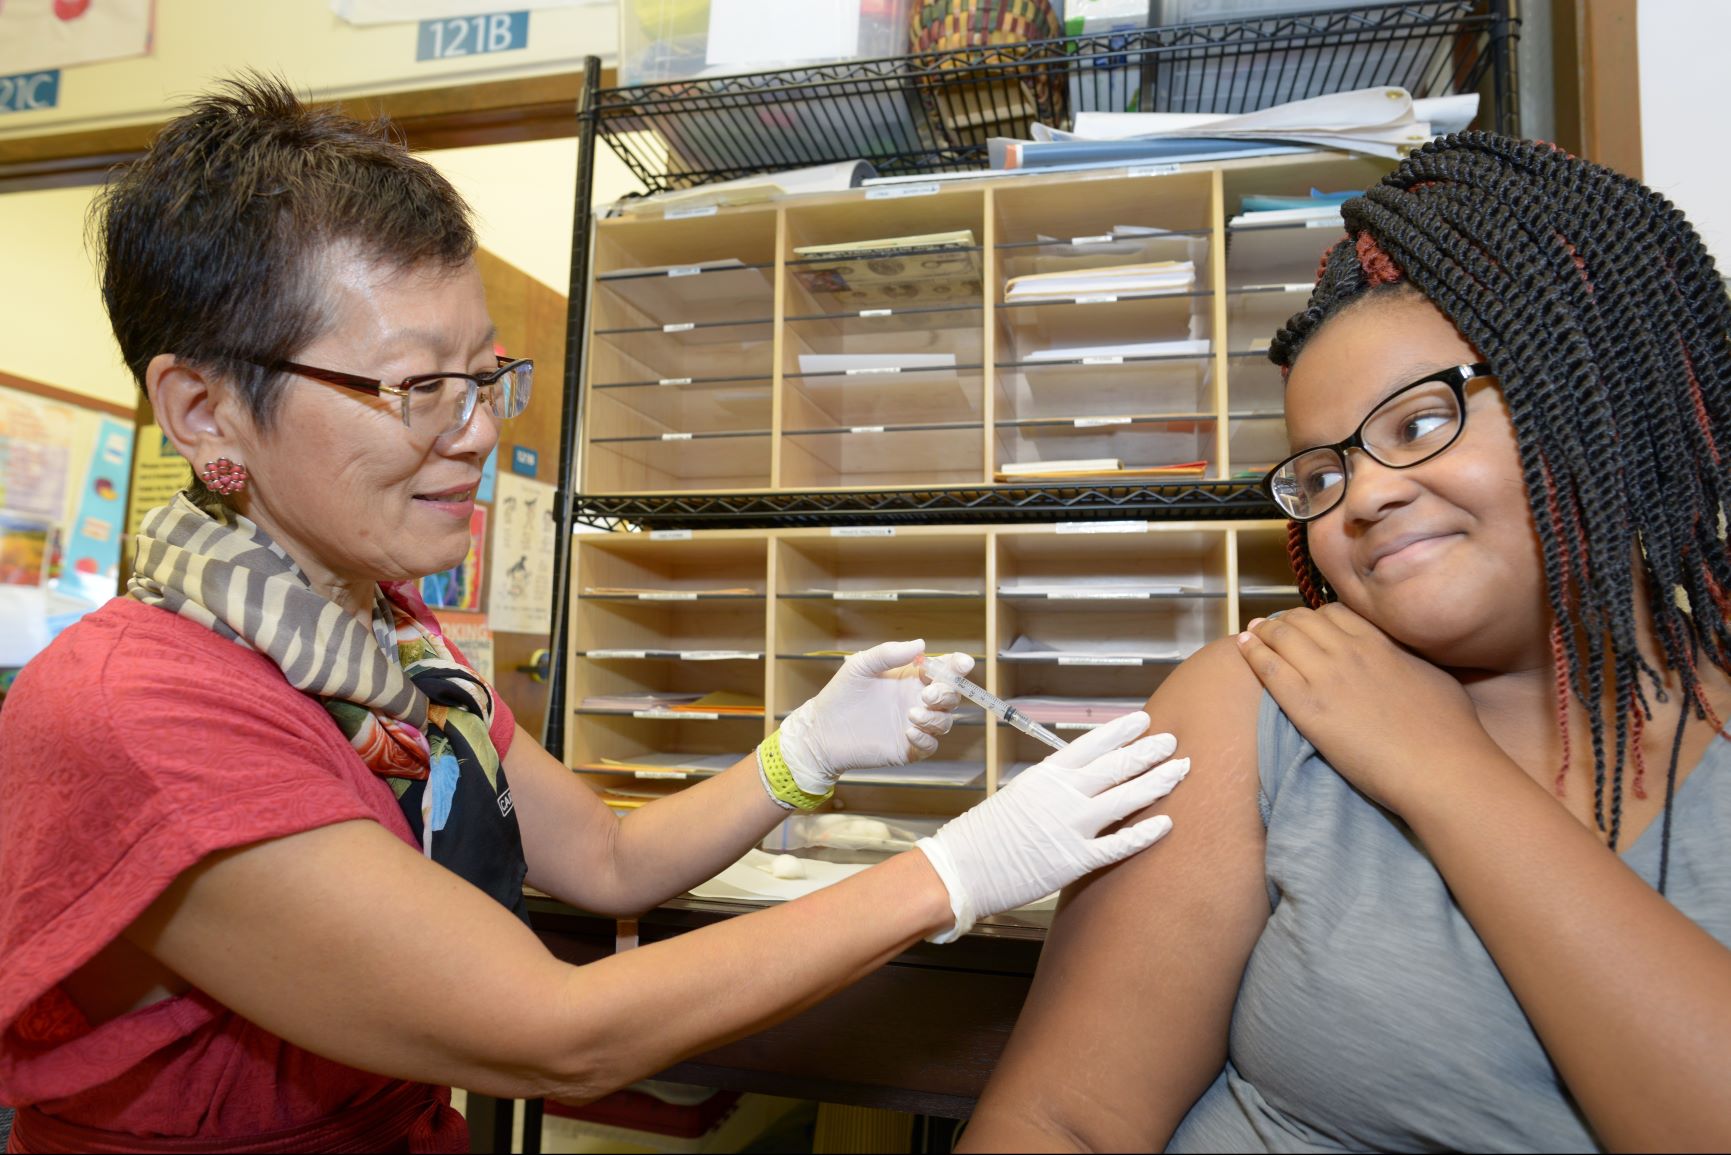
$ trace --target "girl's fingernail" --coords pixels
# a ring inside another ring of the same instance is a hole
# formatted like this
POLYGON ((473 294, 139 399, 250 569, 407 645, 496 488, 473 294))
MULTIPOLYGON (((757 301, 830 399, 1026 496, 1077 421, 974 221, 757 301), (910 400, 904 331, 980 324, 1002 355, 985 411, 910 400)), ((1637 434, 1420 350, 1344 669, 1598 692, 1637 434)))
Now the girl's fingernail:
POLYGON ((1240 633, 1236 636, 1236 640, 1241 646, 1246 645, 1253 640, 1253 635, 1246 631, 1240 633))
POLYGON ((1246 628, 1248 630, 1254 629, 1258 625, 1263 623, 1266 619, 1261 617, 1257 617, 1248 622, 1246 628))

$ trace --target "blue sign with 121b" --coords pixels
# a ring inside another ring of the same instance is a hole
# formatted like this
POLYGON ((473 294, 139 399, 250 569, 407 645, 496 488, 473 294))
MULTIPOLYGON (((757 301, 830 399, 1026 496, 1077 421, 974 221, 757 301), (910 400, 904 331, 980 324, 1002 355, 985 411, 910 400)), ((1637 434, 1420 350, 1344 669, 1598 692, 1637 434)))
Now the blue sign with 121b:
POLYGON ((528 11, 521 11, 422 21, 419 25, 416 58, 420 61, 471 56, 526 48, 529 18, 528 11))
POLYGON ((0 77, 0 114, 55 108, 58 102, 59 70, 51 70, 0 77))

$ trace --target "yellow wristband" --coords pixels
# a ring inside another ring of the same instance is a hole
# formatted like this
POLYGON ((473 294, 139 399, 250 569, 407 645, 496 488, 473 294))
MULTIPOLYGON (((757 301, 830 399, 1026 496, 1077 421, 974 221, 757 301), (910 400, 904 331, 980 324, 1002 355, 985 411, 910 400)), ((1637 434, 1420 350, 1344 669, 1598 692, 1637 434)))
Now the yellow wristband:
POLYGON ((833 788, 822 795, 807 794, 798 784, 781 754, 779 729, 758 745, 757 754, 760 771, 773 799, 787 807, 804 811, 816 810, 833 796, 833 788))

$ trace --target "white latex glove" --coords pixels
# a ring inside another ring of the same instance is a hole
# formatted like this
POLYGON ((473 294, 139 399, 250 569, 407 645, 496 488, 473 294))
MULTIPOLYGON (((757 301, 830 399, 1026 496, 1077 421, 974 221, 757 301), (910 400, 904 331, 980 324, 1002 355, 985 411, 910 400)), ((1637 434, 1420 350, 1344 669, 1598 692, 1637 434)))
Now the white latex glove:
MULTIPOLYGON (((938 739, 949 731, 960 696, 954 688, 929 679, 914 665, 924 653, 924 640, 885 643, 848 657, 839 671, 816 696, 794 710, 780 725, 780 752, 802 790, 815 795, 825 794, 844 771, 901 765, 928 757, 937 749, 938 739)), ((969 655, 957 653, 942 657, 958 674, 966 675, 975 664, 969 655)))
POLYGON ((1149 716, 1137 711, 1100 726, 1021 774, 991 797, 915 844, 925 853, 949 892, 956 926, 930 940, 949 943, 966 932, 977 918, 1011 909, 1043 897, 1092 872, 1146 849, 1171 829, 1171 820, 1162 814, 1100 838, 1099 832, 1169 793, 1188 771, 1189 759, 1165 761, 1177 747, 1171 734, 1154 734, 1131 742, 1149 726, 1149 716))

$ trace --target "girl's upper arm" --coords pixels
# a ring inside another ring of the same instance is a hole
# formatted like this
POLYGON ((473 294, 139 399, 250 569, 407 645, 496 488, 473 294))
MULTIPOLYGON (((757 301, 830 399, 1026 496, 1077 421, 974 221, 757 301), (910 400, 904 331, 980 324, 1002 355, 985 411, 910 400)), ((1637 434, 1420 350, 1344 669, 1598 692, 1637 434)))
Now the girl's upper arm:
POLYGON ((1193 760, 1186 780, 1154 809, 1172 816, 1173 831, 1150 849, 1067 890, 1020 1021, 962 1141, 965 1150, 1159 1150, 1224 1065, 1231 1013, 1246 960, 1269 914, 1264 875, 1264 831, 1259 814, 1256 724, 1261 688, 1229 638, 1211 644, 1173 672, 1149 701, 1152 729, 1176 734, 1179 754, 1193 760))

